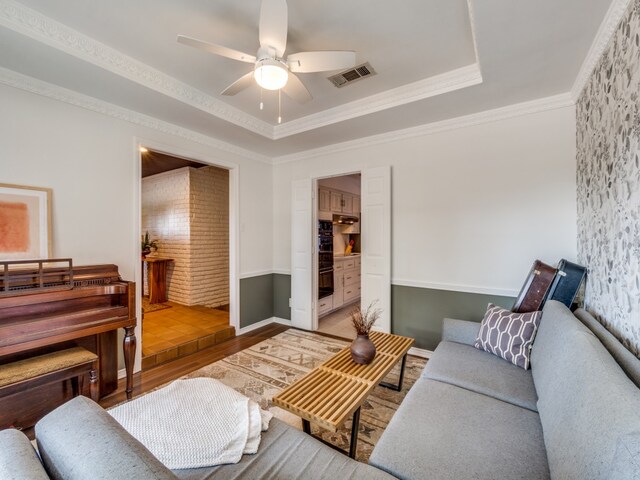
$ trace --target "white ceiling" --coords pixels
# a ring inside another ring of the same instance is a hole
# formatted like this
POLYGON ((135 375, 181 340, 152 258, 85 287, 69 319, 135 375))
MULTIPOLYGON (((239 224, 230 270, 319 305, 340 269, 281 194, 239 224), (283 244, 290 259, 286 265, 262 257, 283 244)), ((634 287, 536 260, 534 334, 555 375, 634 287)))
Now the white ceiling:
POLYGON ((283 97, 283 125, 276 125, 277 96, 265 96, 266 111, 258 110, 259 90, 252 87, 231 98, 218 95, 227 85, 251 70, 252 66, 177 44, 179 33, 255 54, 258 46, 257 34, 260 0, 109 0, 0 0, 0 67, 146 114, 270 157, 293 154, 297 152, 569 92, 612 0, 481 0, 405 0, 398 2, 363 0, 289 0, 289 30, 287 54, 308 50, 355 49, 358 63, 369 61, 378 74, 338 90, 326 78, 334 72, 299 75, 315 98, 301 106, 283 97))

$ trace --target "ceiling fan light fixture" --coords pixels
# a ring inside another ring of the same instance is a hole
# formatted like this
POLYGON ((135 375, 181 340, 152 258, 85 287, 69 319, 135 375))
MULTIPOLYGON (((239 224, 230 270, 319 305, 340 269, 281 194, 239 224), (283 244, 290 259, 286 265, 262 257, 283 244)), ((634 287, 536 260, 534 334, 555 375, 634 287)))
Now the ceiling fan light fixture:
POLYGON ((257 83, 263 88, 269 90, 278 90, 284 87, 288 80, 288 72, 286 67, 280 62, 274 59, 264 59, 257 62, 254 72, 254 77, 257 83))

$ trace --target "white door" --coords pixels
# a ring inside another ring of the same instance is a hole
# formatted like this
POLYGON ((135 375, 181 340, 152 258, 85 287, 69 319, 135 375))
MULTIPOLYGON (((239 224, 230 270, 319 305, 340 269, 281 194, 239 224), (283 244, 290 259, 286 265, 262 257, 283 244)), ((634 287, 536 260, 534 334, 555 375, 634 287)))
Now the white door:
POLYGON ((313 277, 313 259, 314 251, 312 217, 312 179, 305 179, 292 182, 292 222, 291 226, 292 236, 291 247, 292 251, 291 268, 291 291, 292 299, 291 316, 292 326, 304 329, 312 329, 313 323, 313 303, 315 295, 313 277))
POLYGON ((366 308, 372 301, 378 300, 377 305, 382 311, 381 317, 376 324, 374 329, 390 333, 391 327, 391 186, 390 166, 366 169, 362 170, 362 180, 361 205, 363 222, 361 231, 363 250, 361 258, 362 278, 362 295, 361 302, 362 308, 366 308))

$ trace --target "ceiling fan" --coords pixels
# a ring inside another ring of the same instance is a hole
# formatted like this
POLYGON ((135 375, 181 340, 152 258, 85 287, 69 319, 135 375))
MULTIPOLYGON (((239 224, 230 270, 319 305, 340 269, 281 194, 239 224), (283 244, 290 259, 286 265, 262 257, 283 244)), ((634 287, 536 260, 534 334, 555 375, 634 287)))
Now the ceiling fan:
POLYGON ((201 49, 217 55, 248 63, 254 63, 254 70, 241 77, 220 93, 224 95, 234 95, 252 85, 254 81, 261 87, 268 90, 280 90, 297 102, 304 103, 313 98, 300 79, 294 73, 306 73, 328 71, 349 68, 355 66, 355 51, 316 51, 295 53, 283 58, 286 49, 288 22, 288 12, 286 0, 262 0, 259 24, 259 38, 260 46, 255 56, 222 46, 178 34, 177 42, 201 49))

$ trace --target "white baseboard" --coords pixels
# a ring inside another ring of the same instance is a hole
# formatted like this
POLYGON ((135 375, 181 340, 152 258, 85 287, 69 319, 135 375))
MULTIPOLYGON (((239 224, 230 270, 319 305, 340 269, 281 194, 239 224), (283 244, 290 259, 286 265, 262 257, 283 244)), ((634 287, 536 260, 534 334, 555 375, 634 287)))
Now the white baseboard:
POLYGON ((268 325, 272 323, 276 323, 284 325, 291 326, 291 321, 277 317, 271 317, 248 326, 240 328, 237 333, 237 335, 241 335, 252 331, 257 329, 268 325))
POLYGON ((123 369, 118 370, 118 372, 117 376, 118 380, 122 379, 126 377, 126 369, 123 368, 123 369))
POLYGON ((272 317, 273 321, 276 323, 281 324, 287 326, 291 326, 292 324, 291 320, 289 320, 277 317, 272 317))
POLYGON ((415 347, 411 347, 408 353, 415 356, 427 359, 429 359, 433 353, 432 351, 415 347))

